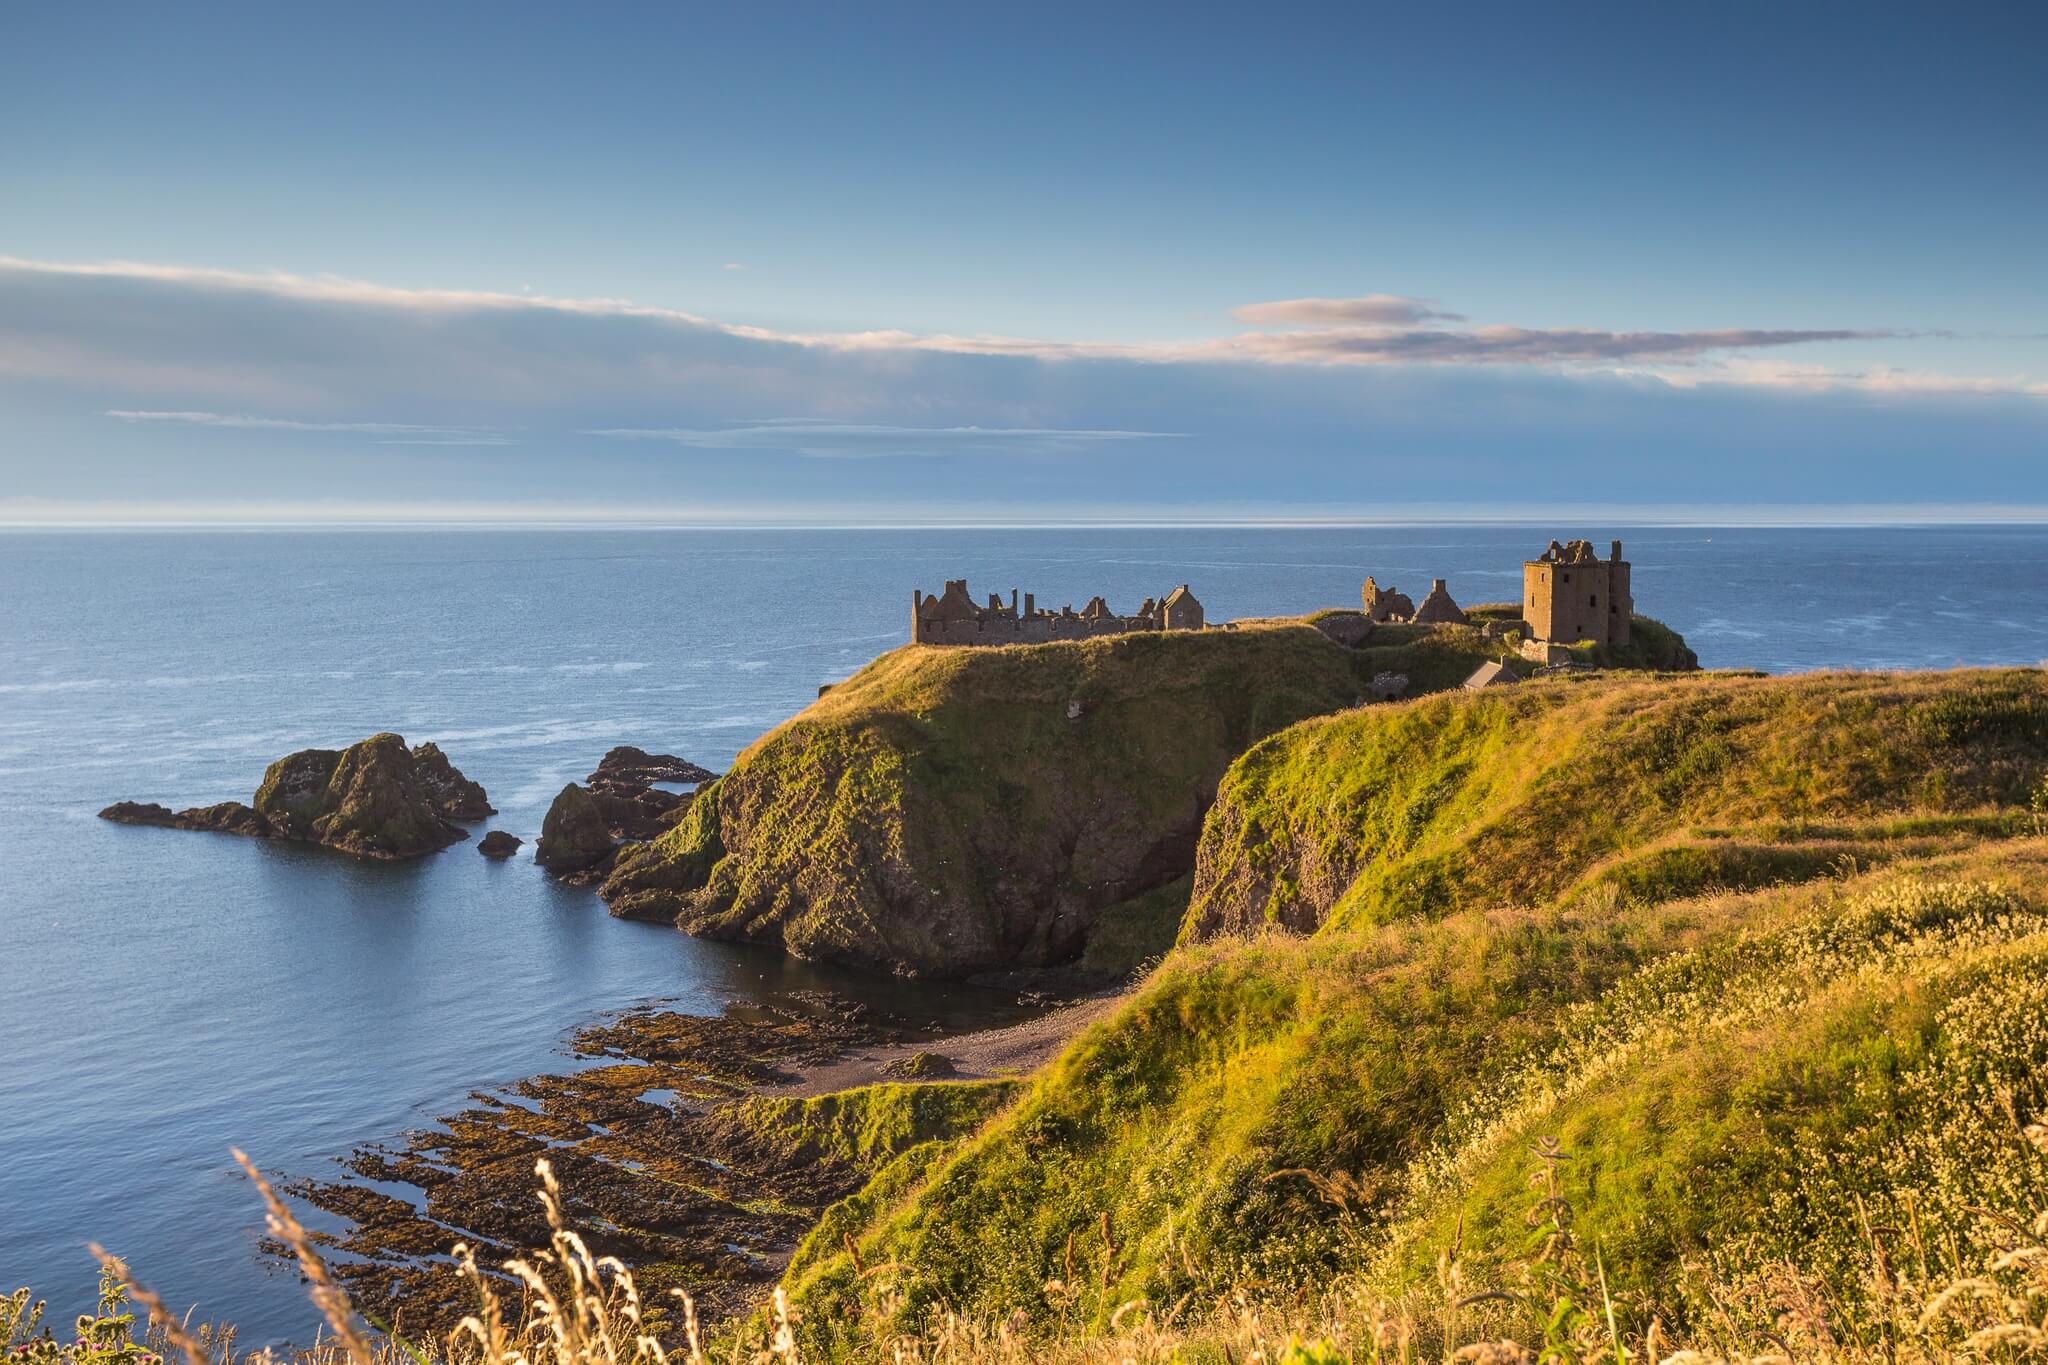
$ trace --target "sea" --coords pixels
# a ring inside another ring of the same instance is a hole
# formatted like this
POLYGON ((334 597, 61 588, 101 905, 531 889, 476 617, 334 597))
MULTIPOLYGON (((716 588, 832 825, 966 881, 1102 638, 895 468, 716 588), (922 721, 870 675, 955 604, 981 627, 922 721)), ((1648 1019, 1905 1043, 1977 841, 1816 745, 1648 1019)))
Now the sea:
POLYGON ((244 1346, 310 1338, 315 1324, 298 1280, 260 1255, 261 1207, 228 1155, 237 1146, 279 1178, 331 1175, 353 1146, 428 1125, 476 1090, 570 1064, 563 1044, 578 1024, 648 1001, 705 1014, 795 988, 825 988, 963 1028, 1009 1004, 976 992, 861 976, 609 918, 592 891, 558 884, 529 861, 548 801, 616 744, 632 743, 723 770, 742 748, 907 635, 912 593, 963 575, 977 594, 1021 588, 1050 606, 1103 594, 1122 611, 1188 582, 1213 621, 1355 604, 1366 573, 1419 598, 1439 576, 1462 603, 1515 599, 1522 563, 1555 536, 1625 539, 1638 609, 1680 629, 1708 667, 1774 670, 2036 664, 2048 657, 2048 528, 1397 527, 822 530, 470 529, 0 532, 0 1291, 32 1285, 60 1322, 91 1305, 94 1240, 119 1253, 177 1309, 240 1324, 244 1346), (529 841, 518 859, 496 864, 463 844, 413 863, 375 866, 313 849, 219 835, 115 826, 94 813, 121 798, 188 806, 249 797, 270 760, 308 746, 337 747, 383 729, 439 743, 500 809, 488 823, 529 841))

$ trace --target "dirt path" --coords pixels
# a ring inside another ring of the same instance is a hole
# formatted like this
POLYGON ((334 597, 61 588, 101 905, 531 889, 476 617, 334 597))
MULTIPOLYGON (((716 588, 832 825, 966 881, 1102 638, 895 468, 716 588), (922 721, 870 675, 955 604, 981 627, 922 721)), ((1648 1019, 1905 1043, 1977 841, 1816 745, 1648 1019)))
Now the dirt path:
POLYGON ((1018 1024, 924 1043, 890 1044, 863 1048, 834 1061, 799 1070, 800 1079, 789 1084, 762 1087, 761 1093, 782 1096, 813 1096, 898 1078, 884 1075, 883 1067, 923 1051, 950 1059, 957 1080, 1026 1075, 1046 1063, 1086 1026, 1112 1012, 1125 998, 1124 992, 1079 1001, 1018 1024))

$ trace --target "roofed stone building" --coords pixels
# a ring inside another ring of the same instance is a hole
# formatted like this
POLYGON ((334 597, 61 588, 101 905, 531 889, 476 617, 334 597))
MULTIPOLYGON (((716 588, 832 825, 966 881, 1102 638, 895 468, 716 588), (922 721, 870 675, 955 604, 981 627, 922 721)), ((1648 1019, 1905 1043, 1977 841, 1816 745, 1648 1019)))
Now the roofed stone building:
POLYGON ((1008 603, 991 593, 985 606, 976 604, 964 580, 947 580, 943 594, 929 595, 913 590, 912 643, 966 646, 1039 643, 1159 630, 1199 630, 1205 628, 1204 610, 1185 583, 1161 599, 1147 598, 1135 614, 1121 617, 1111 610, 1102 596, 1093 596, 1078 614, 1069 604, 1056 612, 1038 610, 1034 595, 1012 592, 1008 603))

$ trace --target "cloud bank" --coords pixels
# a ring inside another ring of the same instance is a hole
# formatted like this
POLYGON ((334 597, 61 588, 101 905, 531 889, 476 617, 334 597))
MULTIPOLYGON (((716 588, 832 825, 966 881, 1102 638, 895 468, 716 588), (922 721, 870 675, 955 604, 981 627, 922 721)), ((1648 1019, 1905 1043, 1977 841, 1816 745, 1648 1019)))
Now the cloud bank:
POLYGON ((1393 294, 1251 303, 1228 335, 1160 343, 766 329, 623 300, 393 287, 327 277, 123 264, 0 262, 0 494, 31 498, 343 500, 354 506, 459 500, 724 508, 789 504, 895 509, 925 506, 1363 507, 1445 501, 1497 505, 1565 490, 1608 502, 1665 503, 1869 500, 2048 503, 2048 392, 2034 376, 1938 376, 1868 361, 1896 333, 1837 327, 1636 331, 1473 324, 1428 300, 1393 294), (1860 347, 1857 363, 1829 362, 1827 347, 1860 347))

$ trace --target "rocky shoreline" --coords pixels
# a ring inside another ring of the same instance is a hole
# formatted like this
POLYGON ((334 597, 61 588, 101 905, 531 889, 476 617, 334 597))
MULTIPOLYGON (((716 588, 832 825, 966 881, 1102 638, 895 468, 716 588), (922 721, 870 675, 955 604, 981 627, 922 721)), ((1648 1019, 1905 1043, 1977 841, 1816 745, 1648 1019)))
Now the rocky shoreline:
POLYGON ((349 1224, 321 1241, 342 1254, 335 1268, 356 1301, 380 1316, 403 1313, 416 1330, 449 1326, 473 1308, 472 1292, 440 1255, 454 1239, 466 1241, 493 1264, 547 1236, 531 1192, 533 1161, 545 1154, 563 1181, 570 1215, 598 1255, 614 1255, 633 1267, 644 1297, 684 1288, 710 1321, 745 1311, 776 1278, 826 1208, 862 1188, 873 1170, 853 1155, 821 1149, 816 1132, 772 1121, 780 1105, 891 1079, 934 1079, 934 1057, 958 1080, 941 1098, 977 1117, 1008 1099, 1015 1079, 1032 1071, 1115 1000, 1091 999, 1008 1026, 935 1039, 930 1029, 823 992, 797 992, 707 1018, 652 1006, 609 1017, 578 1030, 569 1044, 579 1069, 531 1077, 496 1092, 471 1092, 471 1104, 392 1145, 365 1145, 346 1158, 341 1179, 298 1181, 292 1192, 349 1224))

